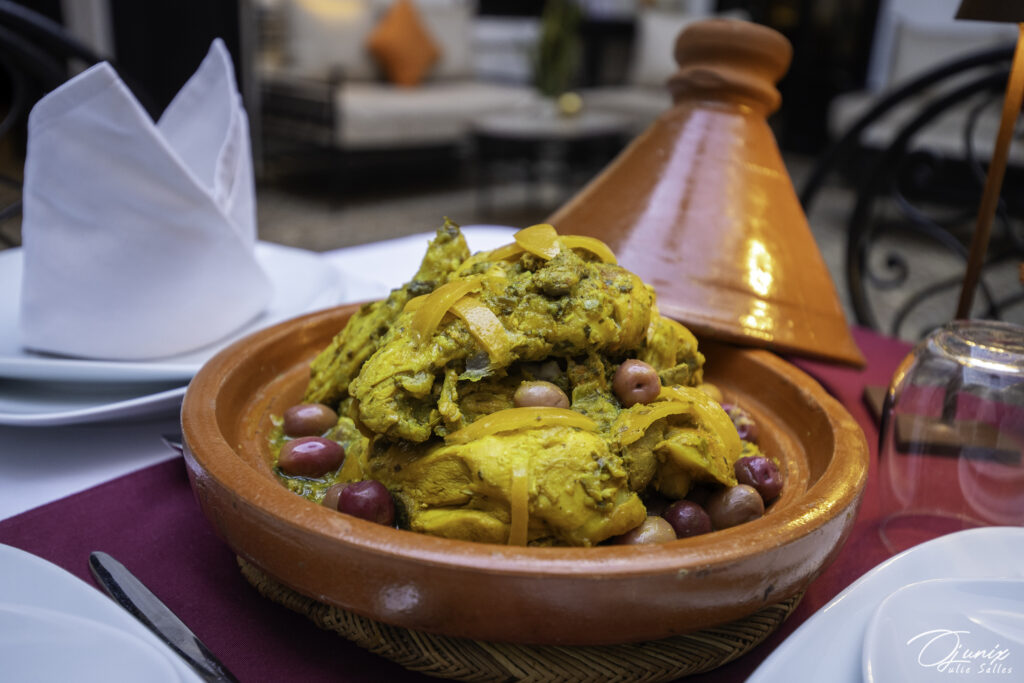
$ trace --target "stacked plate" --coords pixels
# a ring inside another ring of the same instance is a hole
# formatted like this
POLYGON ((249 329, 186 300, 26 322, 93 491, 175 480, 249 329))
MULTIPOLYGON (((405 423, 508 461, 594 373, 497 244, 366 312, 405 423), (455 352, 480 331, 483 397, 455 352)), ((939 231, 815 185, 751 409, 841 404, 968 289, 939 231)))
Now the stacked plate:
POLYGON ((0 544, 0 656, 4 662, 5 680, 143 681, 174 683, 193 683, 201 680, 182 660, 127 612, 94 588, 54 564, 16 548, 0 544))
POLYGON ((1018 681, 1024 668, 1024 527, 982 527, 939 537, 894 556, 866 573, 803 623, 767 657, 746 683, 774 683, 778 681, 832 681, 842 683, 924 683, 937 680, 980 680, 1018 681))
POLYGON ((343 283, 338 269, 318 253, 264 242, 259 242, 254 253, 273 283, 274 294, 267 308, 260 316, 221 341, 190 353, 143 362, 100 361, 36 353, 21 347, 18 331, 18 314, 22 269, 21 249, 0 250, 0 357, 0 425, 50 426, 102 421, 177 412, 190 379, 204 362, 230 343, 259 329, 301 314, 341 303, 344 297, 343 283))

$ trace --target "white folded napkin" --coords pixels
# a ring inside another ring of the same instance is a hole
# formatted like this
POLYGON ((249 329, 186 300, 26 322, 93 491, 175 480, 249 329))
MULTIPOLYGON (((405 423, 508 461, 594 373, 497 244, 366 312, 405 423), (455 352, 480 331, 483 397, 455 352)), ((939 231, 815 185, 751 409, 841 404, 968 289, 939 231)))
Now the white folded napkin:
POLYGON ((199 348, 228 335, 256 317, 269 302, 272 285, 254 257, 256 226, 253 175, 247 116, 241 104, 230 55, 218 38, 197 70, 155 124, 108 63, 96 64, 42 98, 30 113, 23 197, 23 275, 19 325, 23 345, 32 350, 92 358, 136 360, 169 356, 199 348))

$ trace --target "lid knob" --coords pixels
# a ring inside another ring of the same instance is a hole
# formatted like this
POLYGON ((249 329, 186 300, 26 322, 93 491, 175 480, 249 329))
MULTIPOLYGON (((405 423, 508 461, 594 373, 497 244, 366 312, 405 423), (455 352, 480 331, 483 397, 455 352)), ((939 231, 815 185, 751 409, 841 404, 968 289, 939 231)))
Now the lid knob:
POLYGON ((781 97, 775 85, 786 72, 792 59, 792 45, 783 35, 767 27, 749 22, 721 19, 711 19, 693 24, 679 34, 675 43, 674 56, 679 68, 667 84, 676 104, 686 99, 706 99, 736 102, 754 107, 766 115, 777 110, 781 103, 781 97))

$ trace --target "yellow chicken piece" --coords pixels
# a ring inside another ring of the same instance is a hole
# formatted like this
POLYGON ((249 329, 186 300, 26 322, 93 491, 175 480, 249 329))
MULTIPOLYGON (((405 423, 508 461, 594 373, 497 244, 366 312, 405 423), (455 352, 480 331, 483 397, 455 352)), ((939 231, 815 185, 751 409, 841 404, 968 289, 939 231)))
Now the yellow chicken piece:
POLYGON ((311 367, 311 379, 307 387, 305 401, 335 404, 346 396, 349 382, 358 374, 363 364, 376 350, 393 322, 411 298, 432 291, 469 256, 469 250, 457 225, 447 219, 431 243, 418 271, 412 280, 400 288, 392 291, 386 299, 365 305, 336 336, 328 347, 317 356, 311 367))
POLYGON ((435 446, 425 450, 394 447, 371 461, 371 474, 388 488, 404 508, 411 530, 452 538, 506 544, 513 535, 513 521, 518 517, 526 523, 520 542, 588 546, 623 533, 641 523, 647 515, 643 503, 628 486, 625 470, 599 434, 569 427, 544 427, 489 435, 466 443, 435 446), (517 471, 526 495, 514 496, 517 471))
MULTIPOLYGON (((501 269, 506 276, 492 280, 506 283, 498 292, 486 289, 476 294, 478 301, 492 310, 508 334, 508 344, 512 351, 508 358, 492 359, 463 320, 453 315, 446 316, 427 340, 409 332, 420 309, 402 313, 392 324, 391 330, 348 387, 350 394, 358 400, 360 420, 373 432, 420 443, 430 438, 441 419, 437 406, 445 369, 455 367, 463 380, 474 381, 506 369, 511 361, 541 361, 551 356, 568 357, 594 352, 620 353, 643 346, 650 320, 653 295, 635 276, 618 266, 597 261, 586 261, 569 248, 547 261, 527 255, 518 261, 480 261, 475 269, 501 269)), ((468 273, 448 282, 446 288, 463 277, 477 283, 478 276, 468 273)))

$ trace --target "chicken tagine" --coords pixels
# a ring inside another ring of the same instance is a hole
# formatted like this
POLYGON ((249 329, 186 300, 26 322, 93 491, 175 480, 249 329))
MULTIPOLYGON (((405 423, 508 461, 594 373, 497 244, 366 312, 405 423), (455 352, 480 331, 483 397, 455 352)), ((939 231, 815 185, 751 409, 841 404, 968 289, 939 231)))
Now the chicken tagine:
POLYGON ((313 362, 304 400, 278 418, 272 444, 278 478, 297 494, 345 513, 418 532, 471 541, 534 546, 656 542, 724 528, 759 517, 782 488, 779 470, 756 446, 756 425, 741 407, 724 404, 717 388, 703 382, 704 358, 691 331, 658 313, 654 290, 618 264, 607 246, 594 238, 558 234, 550 224, 520 230, 510 245, 471 255, 458 226, 447 220, 430 244, 417 274, 384 300, 364 305, 313 362))

